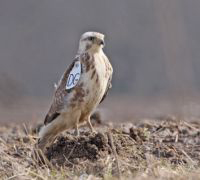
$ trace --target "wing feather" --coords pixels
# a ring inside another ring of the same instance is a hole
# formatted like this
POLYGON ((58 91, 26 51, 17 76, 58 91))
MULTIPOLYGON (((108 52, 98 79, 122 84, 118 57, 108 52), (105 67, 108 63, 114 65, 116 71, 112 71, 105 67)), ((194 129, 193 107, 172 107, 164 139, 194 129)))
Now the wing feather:
POLYGON ((45 118, 44 123, 46 125, 51 122, 55 119, 61 114, 56 112, 50 116, 49 115, 48 113, 45 118))
POLYGON ((62 76, 57 86, 55 93, 54 92, 53 102, 45 118, 44 123, 46 126, 49 122, 50 123, 60 115, 60 113, 64 107, 65 100, 67 95, 71 92, 72 89, 66 90, 66 85, 68 77, 70 73, 70 72, 74 66, 75 62, 79 61, 79 57, 76 57, 74 61, 72 63, 67 69, 62 76))
POLYGON ((108 93, 109 89, 113 88, 112 87, 111 81, 112 79, 112 74, 109 78, 105 92, 100 102, 101 104, 103 102, 108 93))

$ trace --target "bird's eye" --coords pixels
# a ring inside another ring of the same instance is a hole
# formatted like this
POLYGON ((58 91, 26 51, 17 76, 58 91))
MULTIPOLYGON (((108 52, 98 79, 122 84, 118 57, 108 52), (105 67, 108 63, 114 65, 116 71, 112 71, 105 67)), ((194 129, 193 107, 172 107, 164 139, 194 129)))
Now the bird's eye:
POLYGON ((89 37, 88 40, 93 41, 94 39, 94 37, 89 37))

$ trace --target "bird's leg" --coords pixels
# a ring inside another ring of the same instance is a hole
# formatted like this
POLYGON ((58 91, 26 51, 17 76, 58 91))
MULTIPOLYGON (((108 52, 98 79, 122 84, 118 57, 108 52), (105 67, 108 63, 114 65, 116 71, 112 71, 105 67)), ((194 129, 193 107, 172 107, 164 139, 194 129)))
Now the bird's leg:
POLYGON ((79 122, 81 114, 81 112, 79 112, 79 114, 77 116, 75 126, 75 130, 74 134, 75 136, 79 136, 80 135, 79 128, 79 122))
POLYGON ((93 127, 90 121, 90 117, 88 117, 87 122, 87 123, 89 127, 92 132, 96 132, 93 127))
POLYGON ((79 130, 78 123, 76 123, 75 128, 75 134, 74 132, 75 136, 79 136, 80 135, 79 130))

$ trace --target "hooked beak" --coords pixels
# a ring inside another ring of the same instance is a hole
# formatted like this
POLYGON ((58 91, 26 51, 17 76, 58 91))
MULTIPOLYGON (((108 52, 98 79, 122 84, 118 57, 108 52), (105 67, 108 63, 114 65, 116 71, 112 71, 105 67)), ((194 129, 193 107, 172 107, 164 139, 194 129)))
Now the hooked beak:
POLYGON ((105 44, 104 40, 100 40, 100 45, 105 46, 105 44))

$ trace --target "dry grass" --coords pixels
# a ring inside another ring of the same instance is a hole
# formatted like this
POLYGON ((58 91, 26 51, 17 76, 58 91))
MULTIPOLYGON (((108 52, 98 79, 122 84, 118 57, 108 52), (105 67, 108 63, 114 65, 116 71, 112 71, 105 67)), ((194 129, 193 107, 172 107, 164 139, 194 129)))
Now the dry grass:
POLYGON ((200 179, 200 123, 189 123, 165 118, 164 120, 138 124, 137 126, 130 124, 119 125, 117 128, 110 128, 100 125, 98 128, 99 133, 95 134, 88 133, 83 127, 80 137, 75 137, 69 132, 60 136, 52 146, 47 149, 46 156, 51 164, 51 168, 46 164, 39 163, 31 157, 36 138, 36 134, 26 127, 12 126, 0 127, 0 175, 1 179, 88 179, 149 179, 200 179))

